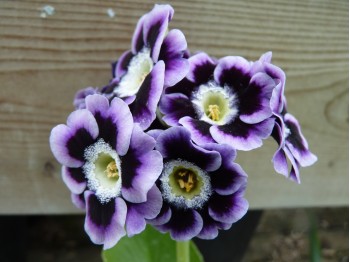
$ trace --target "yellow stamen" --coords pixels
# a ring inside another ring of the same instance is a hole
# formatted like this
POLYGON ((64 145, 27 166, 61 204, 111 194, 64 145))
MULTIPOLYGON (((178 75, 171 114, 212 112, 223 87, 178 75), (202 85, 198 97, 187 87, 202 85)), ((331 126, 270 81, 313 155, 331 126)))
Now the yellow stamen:
POLYGON ((194 186, 194 175, 191 171, 187 170, 182 170, 177 173, 177 174, 180 178, 177 181, 181 189, 185 189, 185 190, 187 193, 191 191, 191 190, 194 186))
POLYGON ((209 112, 208 117, 214 121, 218 121, 219 119, 220 113, 219 106, 215 104, 213 105, 209 105, 208 110, 209 112))
POLYGON ((105 171, 107 175, 108 178, 118 178, 119 176, 119 174, 118 169, 114 160, 110 162, 107 166, 105 171))

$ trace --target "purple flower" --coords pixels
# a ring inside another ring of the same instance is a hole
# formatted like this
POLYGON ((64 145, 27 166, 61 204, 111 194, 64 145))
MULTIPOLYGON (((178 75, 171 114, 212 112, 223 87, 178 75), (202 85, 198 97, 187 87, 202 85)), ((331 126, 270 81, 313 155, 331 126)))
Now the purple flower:
POLYGON ((133 123, 133 119, 127 104, 118 98, 114 98, 110 104, 106 97, 98 94, 87 96, 85 101, 86 109, 77 110, 69 115, 66 125, 62 124, 55 127, 51 132, 50 141, 51 150, 58 161, 63 165, 62 170, 63 180, 71 191, 73 203, 82 208, 86 208, 85 230, 95 244, 103 244, 105 249, 114 246, 126 233, 130 236, 141 232, 145 227, 146 223, 145 219, 152 219, 159 213, 162 203, 161 195, 155 183, 161 173, 163 167, 161 154, 155 150, 155 140, 150 136, 144 133, 138 125, 133 123))
POLYGON ((172 19, 174 12, 173 8, 169 5, 155 5, 151 11, 140 18, 135 30, 132 41, 132 47, 130 51, 125 52, 114 66, 114 78, 108 86, 101 90, 108 96, 116 96, 121 98, 129 104, 135 122, 140 124, 143 129, 148 128, 156 116, 155 112, 164 86, 170 86, 174 85, 184 78, 188 71, 188 61, 183 57, 187 49, 187 43, 185 37, 181 31, 177 29, 173 29, 168 32, 168 23, 172 19))
POLYGON ((87 87, 87 88, 82 89, 78 91, 75 95, 74 99, 73 104, 76 110, 77 109, 83 109, 86 107, 85 102, 85 98, 89 95, 97 94, 99 93, 98 88, 91 87, 87 87))
POLYGON ((284 111, 281 115, 277 115, 275 126, 272 133, 272 137, 276 140, 279 146, 273 157, 272 161, 276 172, 277 172, 285 176, 298 183, 300 183, 300 177, 299 170, 300 166, 304 167, 309 166, 313 164, 317 161, 317 157, 312 153, 310 152, 307 141, 302 134, 300 126, 296 118, 292 115, 284 111), (289 170, 287 158, 291 164, 291 168, 289 172, 289 170))
POLYGON ((160 103, 160 111, 164 115, 163 120, 170 126, 182 125, 190 131, 193 139, 197 144, 204 144, 214 142, 228 144, 239 150, 249 150, 262 146, 262 140, 270 136, 274 125, 273 108, 278 106, 278 96, 276 88, 280 91, 284 85, 281 78, 283 71, 269 63, 269 53, 256 62, 249 62, 242 57, 230 56, 222 58, 217 61, 211 58, 206 53, 199 53, 189 58, 190 70, 186 78, 176 85, 166 89, 160 103))
POLYGON ((151 135, 157 138, 156 149, 164 156, 164 167, 158 183, 162 193, 164 201, 161 213, 149 222, 162 232, 170 232, 172 239, 179 241, 188 240, 196 236, 203 239, 212 239, 216 237, 219 229, 227 229, 247 212, 248 204, 243 195, 246 187, 247 176, 240 166, 234 162, 236 151, 228 145, 210 144, 200 147, 192 143, 190 133, 183 127, 173 127, 163 131, 150 131, 151 135))

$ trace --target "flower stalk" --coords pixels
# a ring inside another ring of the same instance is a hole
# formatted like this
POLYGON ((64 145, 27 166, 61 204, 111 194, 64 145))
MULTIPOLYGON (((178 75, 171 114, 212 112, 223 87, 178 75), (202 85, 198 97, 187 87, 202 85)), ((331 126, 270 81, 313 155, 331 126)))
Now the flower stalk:
POLYGON ((176 261, 179 262, 190 262, 190 241, 177 241, 176 244, 176 261))

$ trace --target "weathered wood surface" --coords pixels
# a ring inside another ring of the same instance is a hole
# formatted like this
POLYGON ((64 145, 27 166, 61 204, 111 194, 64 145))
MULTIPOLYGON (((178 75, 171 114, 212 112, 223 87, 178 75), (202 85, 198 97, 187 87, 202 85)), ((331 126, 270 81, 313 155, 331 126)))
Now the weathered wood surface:
MULTIPOLYGON (((249 1, 209 0, 193 1, 169 1, 175 7, 175 15, 170 28, 181 28, 186 36, 191 50, 203 50, 214 56, 240 55, 254 61, 264 52, 272 50, 274 54, 273 62, 283 68, 287 75, 286 92, 289 104, 289 111, 299 119, 312 151, 318 155, 319 161, 315 166, 301 170, 302 184, 296 185, 274 172, 270 161, 276 146, 273 141, 267 141, 265 147, 253 152, 240 153, 239 160, 249 175, 247 197, 252 208, 323 206, 348 205, 348 1, 325 0, 321 1, 289 0, 249 1)), ((139 17, 153 7, 152 1, 133 0, 129 1, 13 1, 0 1, 0 214, 38 213, 59 214, 80 212, 70 203, 70 195, 60 178, 60 167, 49 151, 48 139, 51 128, 57 124, 64 123, 69 112, 73 109, 72 98, 78 89, 88 86, 102 86, 110 79, 110 62, 118 58, 121 53, 129 48, 133 29, 139 17), (49 3, 56 9, 53 15, 42 19, 40 9, 49 3), (107 8, 112 8, 117 15, 111 19, 107 14, 107 8)))

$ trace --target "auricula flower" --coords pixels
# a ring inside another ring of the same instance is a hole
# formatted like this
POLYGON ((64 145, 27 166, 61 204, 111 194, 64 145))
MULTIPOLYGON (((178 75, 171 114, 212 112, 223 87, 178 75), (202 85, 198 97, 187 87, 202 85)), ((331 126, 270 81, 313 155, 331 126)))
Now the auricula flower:
POLYGON ((174 240, 183 241, 196 237, 207 239, 212 239, 216 237, 219 229, 227 229, 247 212, 248 204, 244 196, 247 180, 247 176, 240 166, 234 162, 236 154, 234 149, 228 145, 210 144, 200 147, 192 143, 190 133, 183 127, 173 127, 163 131, 149 131, 157 140, 156 149, 161 153, 164 159, 164 167, 158 182, 164 201, 160 214, 154 219, 149 222, 162 232, 169 232, 174 240))
POLYGON ((177 29, 168 30, 168 25, 173 16, 174 12, 173 8, 169 5, 155 5, 151 11, 140 18, 135 30, 132 41, 132 47, 130 51, 126 51, 114 65, 113 79, 108 86, 102 89, 102 93, 106 94, 109 97, 119 97, 129 104, 134 120, 144 129, 148 128, 156 116, 156 111, 158 102, 163 91, 164 86, 172 86, 179 82, 188 72, 188 61, 184 57, 187 47, 187 43, 185 37, 181 31, 177 29))
POLYGON ((300 184, 300 174, 299 172, 300 166, 304 167, 309 166, 313 164, 317 161, 317 157, 310 151, 307 141, 301 132, 301 128, 297 119, 292 115, 286 111, 286 103, 284 103, 284 108, 281 114, 276 114, 276 119, 275 126, 272 133, 272 137, 275 139, 279 146, 273 157, 272 161, 276 172, 277 172, 294 181, 300 184), (289 168, 287 158, 290 162, 291 166, 289 172, 289 168))
POLYGON ((140 127, 134 123, 128 105, 119 98, 114 98, 110 103, 105 96, 94 94, 86 97, 85 101, 86 109, 76 110, 69 115, 67 123, 56 126, 51 132, 50 141, 51 150, 58 161, 63 165, 62 170, 63 180, 71 191, 73 203, 82 208, 86 208, 85 230, 95 244, 103 244, 105 249, 114 246, 126 233, 130 236, 140 233, 145 227, 146 223, 145 219, 152 219, 159 213, 162 203, 160 191, 155 185, 163 166, 161 154, 155 150, 155 140, 150 136, 144 133, 140 127))
POLYGON ((165 90, 165 95, 161 98, 160 109, 164 122, 171 126, 182 125, 190 131, 193 139, 197 144, 204 144, 214 142, 228 144, 239 150, 249 150, 262 146, 262 140, 270 136, 274 125, 274 120, 271 106, 275 104, 276 96, 273 91, 277 86, 281 86, 281 81, 278 77, 280 69, 276 67, 272 67, 265 71, 265 60, 269 58, 264 58, 254 63, 237 56, 229 56, 216 60, 203 53, 199 53, 189 58, 190 68, 188 75, 178 84, 165 90))

